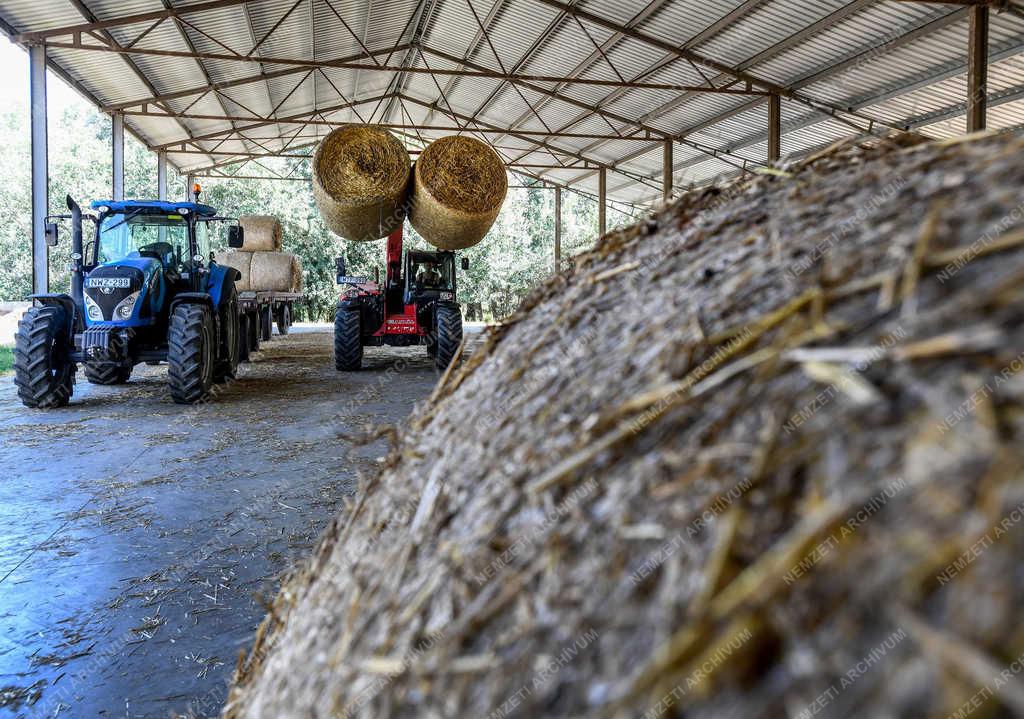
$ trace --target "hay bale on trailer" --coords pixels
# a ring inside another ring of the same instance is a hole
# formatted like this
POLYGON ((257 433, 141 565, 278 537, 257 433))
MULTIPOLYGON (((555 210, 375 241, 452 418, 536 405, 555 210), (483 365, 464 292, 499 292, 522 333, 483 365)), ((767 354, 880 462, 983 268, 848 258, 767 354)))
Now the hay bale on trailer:
POLYGON ((301 291, 302 283, 302 276, 301 265, 297 257, 291 253, 275 252, 257 252, 252 254, 250 270, 250 289, 261 291, 294 292, 301 291))
POLYGON ((259 251, 270 252, 280 251, 282 247, 283 230, 280 220, 275 216, 251 215, 239 217, 239 223, 244 231, 244 250, 251 252, 259 251))
POLYGON ((240 660, 226 713, 228 717, 584 716, 772 719, 783 716, 941 717, 980 701, 987 715, 1024 714, 1015 668, 1024 649, 1018 611, 1024 604, 1024 230, 1024 141, 1006 136, 906 147, 880 138, 872 148, 837 148, 728 187, 692 192, 650 220, 605 236, 567 272, 546 282, 461 367, 454 369, 395 437, 391 454, 325 533, 311 558, 284 581, 247 659, 240 660))
POLYGON ((254 253, 250 251, 233 250, 217 251, 214 257, 215 262, 221 265, 231 267, 238 270, 242 277, 236 281, 236 287, 238 291, 247 291, 252 289, 251 282, 251 266, 254 253))
POLYGON ((351 241, 370 241, 386 236, 401 225, 405 218, 408 187, 411 163, 408 151, 392 134, 377 126, 347 125, 333 131, 320 143, 313 157, 312 180, 315 201, 328 228, 340 236, 351 241))
POLYGON ((434 141, 423 151, 415 165, 411 205, 409 216, 411 224, 424 239, 442 250, 464 249, 475 245, 486 235, 500 211, 507 192, 507 174, 501 159, 488 145, 473 138, 459 135, 443 137, 434 141))

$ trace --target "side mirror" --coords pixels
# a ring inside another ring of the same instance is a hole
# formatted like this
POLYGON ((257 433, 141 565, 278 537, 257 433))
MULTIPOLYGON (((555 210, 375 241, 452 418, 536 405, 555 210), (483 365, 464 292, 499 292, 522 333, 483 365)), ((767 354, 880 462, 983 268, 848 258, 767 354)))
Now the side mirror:
POLYGON ((336 271, 337 276, 347 276, 346 268, 345 257, 335 257, 336 271))
POLYGON ((58 245, 58 227, 57 223, 46 223, 44 236, 46 245, 52 247, 58 245))
POLYGON ((469 261, 468 257, 462 257, 461 260, 461 269, 465 271, 468 271, 470 264, 469 266, 469 261))
POLYGON ((244 229, 239 225, 233 225, 228 227, 228 246, 232 248, 242 248, 244 244, 244 229))

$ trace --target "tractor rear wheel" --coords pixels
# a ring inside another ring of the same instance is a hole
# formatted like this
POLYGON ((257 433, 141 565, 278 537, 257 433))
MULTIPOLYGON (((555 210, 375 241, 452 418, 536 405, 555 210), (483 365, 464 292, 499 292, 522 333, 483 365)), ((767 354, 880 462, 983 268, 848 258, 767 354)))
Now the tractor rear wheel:
POLYGON ((249 358, 250 344, 249 318, 248 314, 242 313, 239 317, 238 346, 238 359, 239 363, 248 362, 249 358))
POLYGON ((260 314, 258 310, 247 313, 249 338, 249 348, 250 354, 259 352, 260 348, 261 331, 260 324, 260 314))
POLYGON ((234 378, 239 360, 239 317, 237 288, 231 283, 226 297, 222 298, 219 310, 220 344, 214 377, 215 382, 222 383, 234 378))
POLYGON ((66 406, 72 396, 76 366, 67 359, 68 347, 68 318, 65 308, 57 306, 31 307, 20 320, 15 338, 14 360, 15 380, 18 395, 24 405, 31 408, 48 409, 66 406))
POLYGON ((270 341, 272 336, 273 314, 270 306, 268 305, 260 309, 260 317, 261 339, 263 341, 270 341))
POLYGON ((437 368, 441 370, 446 370, 463 340, 462 319, 460 311, 456 308, 445 306, 437 307, 435 319, 435 332, 436 340, 434 360, 437 368))
POLYGON ((338 309, 335 316, 334 335, 334 350, 336 369, 340 371, 355 371, 361 368, 363 353, 361 331, 360 310, 338 309))
POLYGON ((179 304, 174 308, 170 321, 168 346, 169 384, 173 400, 180 404, 192 404, 204 400, 210 393, 214 380, 215 337, 212 319, 207 307, 197 304, 179 304))
POLYGON ((109 362, 84 363, 84 370, 86 378, 91 384, 102 385, 111 385, 124 384, 130 378, 132 371, 132 367, 123 367, 117 364, 109 362))
POLYGON ((282 303, 277 310, 276 322, 279 334, 283 336, 288 334, 291 323, 291 311, 290 306, 286 303, 282 303))

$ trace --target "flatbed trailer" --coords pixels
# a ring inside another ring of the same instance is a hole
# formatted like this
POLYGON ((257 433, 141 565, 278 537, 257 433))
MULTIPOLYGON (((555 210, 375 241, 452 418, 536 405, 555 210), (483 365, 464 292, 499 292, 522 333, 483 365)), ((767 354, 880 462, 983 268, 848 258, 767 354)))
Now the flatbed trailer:
POLYGON ((304 301, 304 294, 299 292, 256 291, 243 291, 238 294, 239 311, 241 316, 242 330, 241 334, 248 337, 248 347, 250 351, 258 351, 259 341, 270 341, 272 334, 272 326, 276 322, 280 335, 287 335, 292 324, 293 304, 304 301))

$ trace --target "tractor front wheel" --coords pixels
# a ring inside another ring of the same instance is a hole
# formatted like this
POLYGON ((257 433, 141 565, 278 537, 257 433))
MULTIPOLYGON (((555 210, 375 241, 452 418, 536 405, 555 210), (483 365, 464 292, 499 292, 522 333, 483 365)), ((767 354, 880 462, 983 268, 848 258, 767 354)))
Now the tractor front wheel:
POLYGON ((168 345, 169 385, 173 400, 180 404, 194 404, 208 397, 214 382, 215 337, 212 319, 206 306, 195 304, 179 304, 174 309, 170 321, 168 345))
POLYGON ((435 319, 435 333, 436 339, 434 359, 436 367, 441 370, 446 370, 463 340, 462 318, 460 311, 456 308, 445 306, 437 307, 435 319))
POLYGON ((15 380, 18 395, 24 405, 31 408, 48 409, 66 406, 72 396, 76 366, 68 360, 68 317, 65 308, 57 306, 30 307, 20 321, 15 338, 14 360, 15 380))
POLYGON ((123 384, 127 382, 131 375, 132 371, 132 367, 123 367, 117 364, 109 362, 99 362, 95 363, 87 363, 83 366, 86 378, 91 384, 100 385, 112 385, 123 384))
POLYGON ((361 331, 360 310, 340 309, 335 314, 334 337, 334 350, 336 369, 340 371, 355 371, 361 368, 363 353, 361 331))

